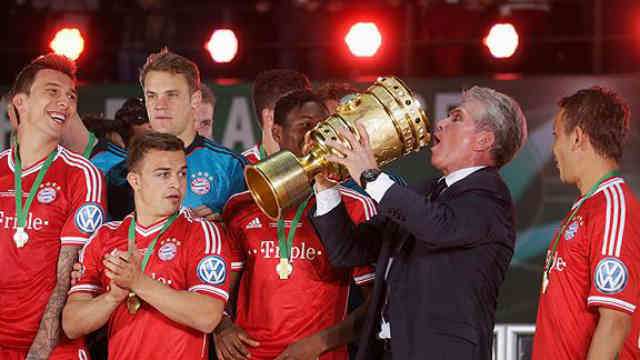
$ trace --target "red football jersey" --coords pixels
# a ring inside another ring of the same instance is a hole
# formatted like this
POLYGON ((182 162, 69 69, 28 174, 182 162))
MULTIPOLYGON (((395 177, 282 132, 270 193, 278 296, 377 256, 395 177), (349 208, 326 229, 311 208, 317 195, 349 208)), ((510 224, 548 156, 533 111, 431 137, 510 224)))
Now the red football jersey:
POLYGON ((241 153, 249 163, 252 164, 256 163, 261 160, 260 155, 259 144, 257 144, 241 153))
MULTIPOLYGON (((592 196, 584 202, 561 235, 555 253, 551 255, 551 246, 547 254, 552 260, 548 286, 545 292, 541 292, 533 348, 533 359, 585 359, 599 318, 598 307, 606 307, 634 315, 640 294, 640 230, 638 226, 639 211, 638 201, 622 178, 614 177, 603 182, 592 196)), ((619 359, 635 359, 626 345, 619 359)))
MULTIPOLYGON (((0 348, 28 351, 36 335, 47 303, 56 284, 57 264, 61 246, 80 246, 85 244, 91 234, 101 225, 104 218, 104 205, 105 192, 102 175, 97 168, 81 156, 59 146, 58 151, 39 187, 27 215, 25 230, 30 238, 24 247, 18 248, 13 238, 17 224, 15 202, 14 169, 14 151, 10 149, 0 153, 0 235, 0 291, 2 298, 0 309, 0 348)), ((78 352, 83 349, 84 343, 83 339, 72 342, 62 336, 55 354, 67 358, 78 358, 78 352)), ((23 205, 43 163, 45 159, 24 170, 22 175, 23 205)))
MULTIPOLYGON (((285 350, 288 345, 338 323, 346 317, 350 282, 352 277, 359 286, 374 280, 374 271, 371 267, 352 269, 339 269, 331 266, 324 247, 309 220, 308 211, 315 205, 315 197, 310 201, 297 226, 291 249, 291 263, 293 270, 288 279, 282 281, 275 269, 280 260, 276 221, 271 220, 263 214, 246 191, 232 196, 225 207, 223 217, 232 235, 232 271, 244 271, 240 280, 236 322, 252 338, 260 342, 260 347, 249 348, 253 359, 272 359, 285 350)), ((367 220, 377 213, 372 200, 347 188, 339 187, 345 205, 353 221, 357 223, 367 220)), ((347 358, 346 346, 322 354, 321 360, 343 360, 347 358)), ((291 223, 297 209, 293 208, 284 214, 286 234, 290 231, 291 223)))
MULTIPOLYGON (((144 273, 172 289, 190 291, 212 296, 226 302, 228 298, 229 283, 227 273, 228 241, 221 228, 211 222, 192 219, 188 213, 182 213, 158 240, 144 273)), ((150 305, 143 302, 141 307, 135 315, 130 315, 124 301, 111 315, 108 324, 109 357, 115 359, 153 359, 159 357, 169 359, 185 359, 206 358, 208 353, 207 338, 206 334, 172 321, 150 305)), ((104 274, 105 267, 102 262, 104 255, 115 250, 128 251, 128 231, 133 215, 129 215, 122 221, 107 223, 98 230, 81 252, 80 261, 84 267, 84 272, 80 281, 70 289, 70 293, 79 292, 86 292, 97 295, 107 291, 110 281, 104 274)), ((166 218, 146 228, 136 224, 136 244, 142 258, 147 248, 166 222, 166 218)))

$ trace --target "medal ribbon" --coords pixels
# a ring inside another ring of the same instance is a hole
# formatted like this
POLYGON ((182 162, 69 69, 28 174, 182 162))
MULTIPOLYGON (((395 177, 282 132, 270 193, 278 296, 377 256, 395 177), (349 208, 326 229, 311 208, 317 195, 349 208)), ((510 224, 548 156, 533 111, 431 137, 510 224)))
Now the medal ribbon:
POLYGON ((310 195, 304 202, 299 205, 295 215, 291 223, 289 233, 285 242, 284 216, 280 217, 278 221, 278 226, 277 231, 279 242, 279 246, 280 258, 283 259, 289 260, 290 255, 292 246, 293 239, 298 227, 299 221, 311 198, 310 195))
POLYGON ((263 145, 261 144, 259 147, 260 159, 258 160, 263 160, 267 157, 266 152, 264 149, 263 145))
POLYGON ((611 177, 617 176, 621 173, 618 169, 613 171, 609 172, 599 179, 592 187, 589 191, 578 203, 573 209, 570 214, 568 218, 562 225, 559 231, 556 235, 553 241, 553 244, 550 256, 548 256, 545 262, 545 275, 548 280, 553 260, 553 255, 556 249, 560 238, 566 227, 571 221, 582 205, 585 201, 593 195, 604 180, 611 177))
POLYGON ((16 136, 15 143, 16 145, 14 157, 15 166, 14 173, 15 198, 16 216, 18 220, 17 228, 24 228, 26 223, 26 216, 28 212, 37 191, 48 169, 51 165, 57 153, 57 147, 50 153, 40 169, 34 182, 31 187, 25 204, 23 209, 22 202, 23 198, 22 187, 22 166, 19 153, 19 147, 17 138, 16 136))
POLYGON ((89 131, 89 138, 88 143, 83 153, 83 157, 86 159, 89 159, 95 144, 94 143, 96 137, 94 133, 89 131))
MULTIPOLYGON (((151 243, 147 248, 142 263, 142 272, 144 273, 146 266, 151 255, 152 254, 157 241, 162 234, 166 231, 177 218, 179 216, 179 212, 177 212, 171 216, 163 226, 151 243)), ((129 256, 133 256, 133 244, 135 244, 135 235, 136 219, 135 215, 134 215, 129 227, 128 232, 128 250, 129 256)))

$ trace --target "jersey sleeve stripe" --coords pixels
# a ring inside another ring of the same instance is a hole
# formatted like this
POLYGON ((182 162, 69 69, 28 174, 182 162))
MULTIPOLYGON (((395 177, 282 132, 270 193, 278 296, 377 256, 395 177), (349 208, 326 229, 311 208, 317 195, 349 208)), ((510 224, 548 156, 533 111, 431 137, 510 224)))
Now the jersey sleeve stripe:
POLYGON ((240 269, 244 268, 244 262, 231 262, 231 269, 234 270, 240 269))
POLYGON ((351 190, 340 186, 339 190, 341 194, 346 196, 360 201, 364 207, 365 211, 365 219, 368 220, 377 214, 377 211, 373 202, 370 198, 351 190))
POLYGON ((611 217, 611 197, 607 188, 606 190, 605 188, 604 193, 606 200, 606 205, 605 224, 605 228, 602 243, 603 241, 602 250, 602 255, 606 257, 606 253, 609 236, 609 233, 611 225, 610 223, 611 217))
POLYGON ((367 274, 360 276, 355 277, 354 280, 357 285, 361 285, 362 284, 367 283, 375 279, 375 274, 373 273, 369 273, 371 274, 367 274))
POLYGON ((610 237, 608 245, 609 246, 608 255, 611 256, 613 255, 615 243, 616 241, 616 237, 619 231, 620 211, 618 194, 615 191, 615 189, 609 189, 611 196, 613 200, 613 216, 610 237))
POLYGON ((619 299, 607 297, 597 296, 591 296, 587 298, 588 305, 592 305, 601 304, 616 307, 627 311, 633 313, 637 307, 635 305, 625 301, 619 299))
POLYGON ((68 292, 68 294, 70 294, 76 292, 84 292, 97 293, 101 293, 102 291, 101 287, 96 285, 88 284, 80 284, 78 285, 72 286, 68 292))
POLYGON ((213 228, 214 232, 214 242, 215 250, 212 252, 215 254, 220 254, 221 252, 221 237, 219 229, 217 225, 213 223, 209 223, 209 225, 213 228))
POLYGON ((85 159, 81 157, 74 157, 74 155, 66 151, 63 151, 63 157, 67 163, 78 168, 82 169, 86 177, 88 173, 89 175, 87 179, 87 201, 97 201, 99 196, 98 190, 101 192, 101 181, 99 174, 95 168, 85 159))
POLYGON ((81 157, 73 155, 64 150, 62 151, 62 157, 67 164, 79 168, 84 172, 87 189, 86 201, 98 202, 102 193, 103 180, 98 170, 87 160, 81 157))
POLYGON ((210 244, 211 244, 209 253, 213 254, 217 254, 219 251, 219 241, 218 236, 216 233, 214 225, 210 222, 205 220, 203 220, 206 226, 209 236, 210 240, 210 244))
POLYGON ((60 239, 62 244, 77 245, 85 245, 87 242, 89 238, 79 237, 61 237, 61 239, 60 239))
POLYGON ((620 257, 621 247, 623 239, 624 232, 626 219, 626 203, 623 191, 619 183, 615 183, 614 187, 618 193, 620 202, 619 201, 620 207, 620 219, 618 231, 618 237, 616 245, 615 254, 616 257, 620 257))
POLYGON ((211 247, 211 243, 210 234, 207 228, 206 222, 205 221, 201 221, 200 223, 203 229, 205 240, 205 254, 208 254, 210 251, 211 247))
POLYGON ((229 297, 228 292, 227 292, 223 290, 212 286, 204 285, 196 285, 189 288, 188 291, 193 292, 206 292, 214 294, 221 297, 226 301, 229 297))

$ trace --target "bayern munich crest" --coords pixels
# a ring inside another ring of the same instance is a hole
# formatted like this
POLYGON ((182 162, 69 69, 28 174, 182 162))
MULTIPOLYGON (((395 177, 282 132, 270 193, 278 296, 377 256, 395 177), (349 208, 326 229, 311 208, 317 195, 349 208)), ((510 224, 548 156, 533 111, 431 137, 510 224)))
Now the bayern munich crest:
POLYGON ((178 250, 178 246, 182 243, 174 238, 171 238, 163 241, 161 247, 158 249, 157 254, 160 260, 166 261, 170 261, 176 257, 178 250))
POLYGON ((211 189, 211 185, 213 181, 213 176, 212 176, 206 172, 198 172, 191 175, 192 180, 190 186, 193 193, 201 196, 207 194, 211 189))
POLYGON ((566 241, 573 239, 575 236, 578 230, 579 225, 578 221, 573 221, 567 228, 564 233, 564 237, 566 241))
POLYGON ((57 191, 61 190, 60 186, 55 183, 46 182, 48 183, 41 185, 36 197, 39 203, 46 204, 52 203, 57 197, 57 191))

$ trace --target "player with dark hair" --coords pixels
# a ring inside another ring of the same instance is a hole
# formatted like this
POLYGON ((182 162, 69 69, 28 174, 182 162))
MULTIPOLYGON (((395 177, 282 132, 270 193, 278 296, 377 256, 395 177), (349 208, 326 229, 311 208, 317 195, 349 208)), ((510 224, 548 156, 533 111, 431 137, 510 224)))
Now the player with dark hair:
POLYGON ((279 146, 274 140, 272 136, 272 129, 274 122, 274 108, 277 101, 283 96, 292 91, 302 89, 311 89, 311 85, 309 79, 303 74, 293 70, 281 69, 275 69, 262 72, 257 76, 252 89, 252 97, 257 117, 258 123, 262 130, 261 138, 261 142, 243 152, 243 156, 251 163, 254 163, 269 155, 273 154, 280 150, 279 146))
POLYGON ((83 338, 73 342, 61 335, 60 316, 69 286, 71 268, 77 257, 78 250, 103 221, 104 191, 103 180, 99 170, 83 157, 59 145, 66 121, 75 115, 77 106, 75 64, 67 58, 59 55, 49 54, 35 59, 18 74, 12 89, 12 106, 15 110, 17 131, 11 148, 0 154, 0 192, 6 197, 0 204, 0 221, 4 229, 0 233, 0 291, 2 298, 0 309, 0 359, 88 359, 83 338))
MULTIPOLYGON (((346 345, 357 337, 359 323, 366 310, 365 304, 347 316, 346 307, 351 279, 361 286, 371 283, 374 277, 370 267, 338 270, 329 264, 326 250, 318 238, 308 218, 308 211, 316 206, 316 198, 310 197, 297 208, 286 212, 280 221, 272 221, 262 213, 247 191, 233 196, 225 207, 223 218, 233 236, 232 288, 236 286, 239 278, 239 290, 235 323, 226 315, 214 334, 219 359, 249 358, 254 359, 346 359, 346 345)), ((296 90, 278 100, 274 113, 273 137, 281 149, 290 151, 302 157, 306 132, 327 116, 327 111, 319 97, 309 90, 296 90)), ((371 200, 349 189, 340 187, 339 196, 344 200, 351 218, 358 223, 371 218, 376 210, 371 200)))
POLYGON ((200 136, 212 140, 213 138, 213 118, 216 102, 216 98, 211 89, 205 84, 201 82, 202 101, 196 112, 196 123, 195 127, 200 136))

